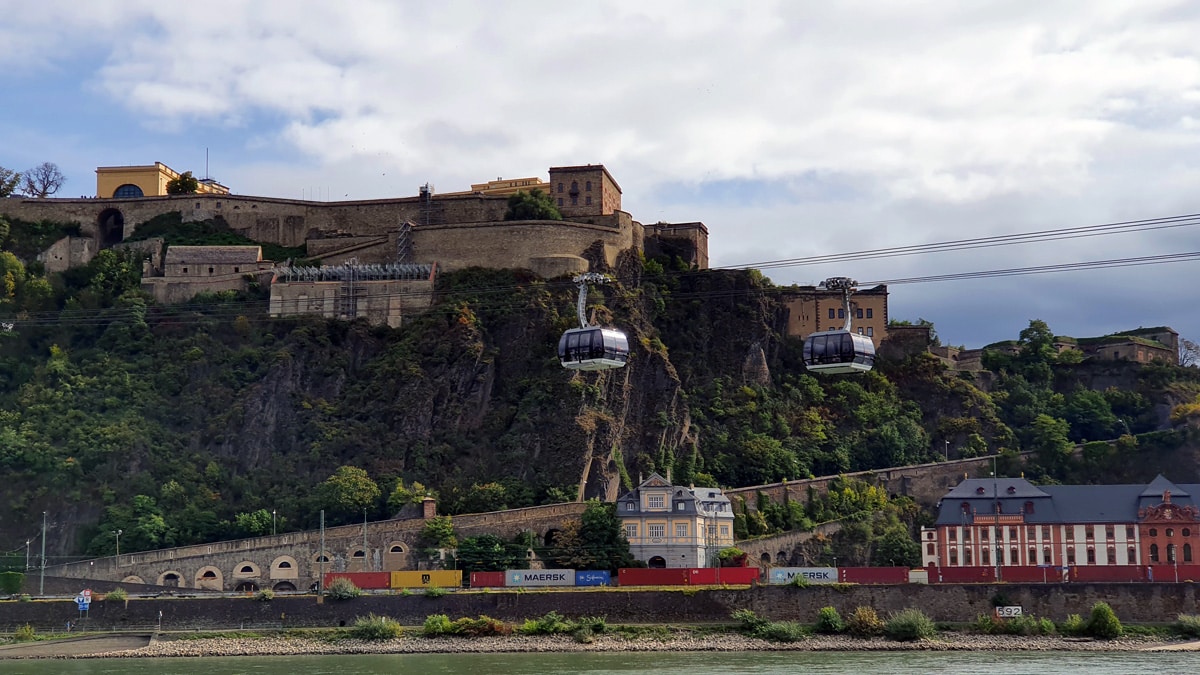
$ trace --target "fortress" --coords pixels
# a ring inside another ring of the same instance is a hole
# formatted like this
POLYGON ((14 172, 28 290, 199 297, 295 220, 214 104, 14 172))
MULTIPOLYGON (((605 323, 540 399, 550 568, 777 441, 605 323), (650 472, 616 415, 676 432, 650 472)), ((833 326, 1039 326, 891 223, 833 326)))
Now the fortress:
POLYGON ((438 195, 426 184, 416 196, 387 199, 327 202, 235 195, 213 191, 184 195, 164 195, 162 173, 171 169, 157 163, 150 167, 102 167, 98 171, 97 198, 63 199, 0 199, 0 214, 24 220, 79 223, 82 237, 58 243, 58 252, 48 256, 47 269, 55 270, 86 263, 97 251, 120 243, 135 232, 139 224, 162 214, 179 212, 185 222, 213 219, 223 220, 231 230, 252 240, 291 247, 306 246, 307 255, 332 266, 353 260, 360 264, 436 264, 442 272, 477 267, 529 269, 546 279, 614 265, 620 251, 637 248, 652 256, 666 251, 698 269, 708 268, 708 231, 702 222, 641 224, 621 208, 621 188, 603 165, 550 167, 548 183, 536 178, 495 181, 473 185, 472 190, 438 195), (505 221, 509 195, 537 188, 550 195, 565 220, 505 221))

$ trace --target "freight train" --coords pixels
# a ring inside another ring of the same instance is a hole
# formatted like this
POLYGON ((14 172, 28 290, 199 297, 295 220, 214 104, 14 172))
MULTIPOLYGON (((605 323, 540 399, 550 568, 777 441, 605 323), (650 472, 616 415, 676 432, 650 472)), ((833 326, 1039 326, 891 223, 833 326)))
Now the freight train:
POLYGON ((330 572, 323 577, 326 588, 335 578, 346 578, 363 590, 393 590, 419 588, 473 588, 703 586, 746 586, 760 583, 776 585, 797 583, 798 576, 811 585, 845 583, 869 585, 994 583, 1066 583, 1070 582, 1175 583, 1200 581, 1200 565, 1147 565, 1125 566, 1106 565, 1102 566, 1004 566, 999 569, 988 567, 774 567, 763 572, 753 567, 703 568, 621 568, 614 577, 609 571, 560 569, 516 570, 467 573, 453 570, 378 572, 330 572))

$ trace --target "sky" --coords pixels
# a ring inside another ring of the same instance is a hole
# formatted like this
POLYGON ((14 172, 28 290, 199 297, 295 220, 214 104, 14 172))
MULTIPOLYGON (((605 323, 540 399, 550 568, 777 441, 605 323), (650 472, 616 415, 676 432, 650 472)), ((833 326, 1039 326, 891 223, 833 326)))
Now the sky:
MULTIPOLYGON (((0 166, 21 170, 50 160, 68 179, 59 196, 95 195, 95 167, 154 163, 213 177, 239 194, 332 200, 414 196, 422 183, 448 193, 494 178, 542 177, 551 166, 604 163, 623 188, 623 208, 641 222, 705 222, 712 266, 727 266, 1200 212, 1200 2, 1154 0, 948 2, 595 0, 591 2, 212 0, 187 7, 158 0, 0 0, 0 166)), ((1016 337, 1031 319, 1044 319, 1058 335, 1098 336, 1140 326, 1172 325, 1183 337, 1200 342, 1199 262, 995 279, 891 285, 891 318, 934 321, 943 343, 973 347, 1016 337)), ((869 281, 1200 250, 1198 226, 1037 244, 765 270, 775 284, 814 283, 834 275, 869 281)))

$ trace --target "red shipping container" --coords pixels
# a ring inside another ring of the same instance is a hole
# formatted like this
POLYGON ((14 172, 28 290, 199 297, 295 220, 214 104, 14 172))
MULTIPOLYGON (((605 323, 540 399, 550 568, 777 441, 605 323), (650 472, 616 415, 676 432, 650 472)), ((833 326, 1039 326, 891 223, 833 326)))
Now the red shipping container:
POLYGON ((1018 583, 1061 583, 1063 579, 1063 574, 1060 567, 1020 566, 1003 566, 1001 570, 1001 580, 1005 582, 1018 583))
POLYGON ((489 572, 472 572, 470 575, 470 588, 495 587, 505 587, 505 571, 491 571, 489 572))
POLYGON ((853 567, 849 568, 839 568, 839 581, 845 583, 868 584, 907 584, 909 568, 905 567, 853 567))
POLYGON ((618 572, 618 582, 620 586, 646 586, 661 585, 668 586, 689 585, 690 570, 685 568, 648 569, 642 568, 620 568, 618 572))
POLYGON ((1192 565, 1181 565, 1157 564, 1148 567, 1146 580, 1161 583, 1168 583, 1194 581, 1200 580, 1200 566, 1192 565))
POLYGON ((945 583, 949 584, 966 583, 989 583, 994 582, 994 568, 990 567, 934 567, 929 568, 929 584, 945 583))
POLYGON ((357 587, 364 590, 390 589, 391 572, 329 572, 324 576, 324 587, 328 588, 335 578, 345 578, 349 580, 357 587))
POLYGON ((740 585, 749 585, 755 583, 760 580, 760 570, 756 567, 728 567, 724 568, 717 568, 717 584, 740 585))
MULTIPOLYGON (((1147 569, 1141 566, 1105 566, 1071 566, 1070 571, 1070 581, 1075 582, 1138 582, 1147 581, 1147 569)), ((1169 580, 1174 581, 1173 573, 1169 580)), ((1158 574, 1156 569, 1155 577, 1157 580, 1158 574)))

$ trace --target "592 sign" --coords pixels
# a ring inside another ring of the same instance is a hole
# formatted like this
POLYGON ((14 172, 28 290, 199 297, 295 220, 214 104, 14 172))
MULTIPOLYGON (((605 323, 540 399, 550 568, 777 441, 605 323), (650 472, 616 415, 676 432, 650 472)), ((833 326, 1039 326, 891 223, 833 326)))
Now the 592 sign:
POLYGON ((1021 606, 997 606, 995 609, 995 613, 998 618, 1014 618, 1022 616, 1023 610, 1021 606))

